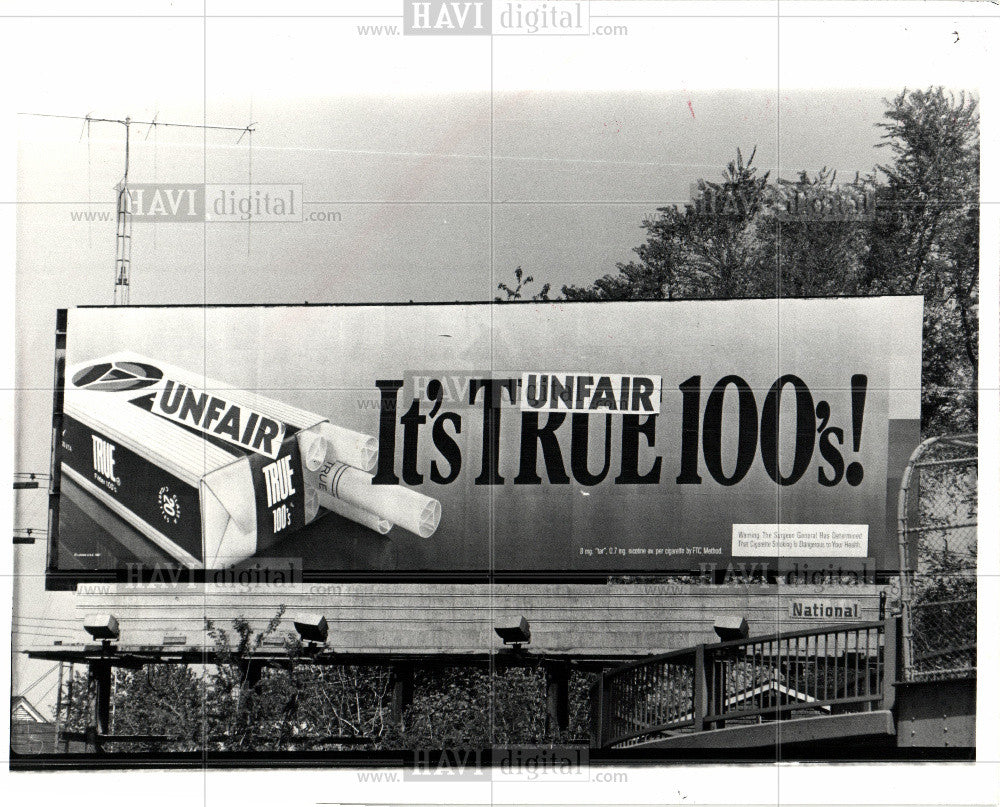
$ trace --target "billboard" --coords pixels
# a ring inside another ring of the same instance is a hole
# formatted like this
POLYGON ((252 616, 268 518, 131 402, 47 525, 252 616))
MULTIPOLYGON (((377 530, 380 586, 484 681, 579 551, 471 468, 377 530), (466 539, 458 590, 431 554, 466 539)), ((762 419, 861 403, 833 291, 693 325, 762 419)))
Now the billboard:
POLYGON ((289 563, 308 579, 476 579, 486 576, 545 580, 691 571, 742 561, 787 570, 792 564, 869 563, 882 572, 897 568, 895 523, 898 480, 919 438, 922 298, 921 297, 590 303, 353 305, 78 308, 67 312, 65 366, 58 391, 54 466, 59 472, 58 520, 49 551, 50 585, 104 577, 117 579, 168 567, 204 575, 249 563, 289 563))

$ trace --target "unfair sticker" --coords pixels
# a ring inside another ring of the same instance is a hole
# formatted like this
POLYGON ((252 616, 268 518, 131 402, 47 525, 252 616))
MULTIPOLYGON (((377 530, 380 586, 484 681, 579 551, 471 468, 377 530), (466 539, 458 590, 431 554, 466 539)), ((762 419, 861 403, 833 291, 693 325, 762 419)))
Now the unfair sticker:
POLYGON ((276 459, 285 437, 285 424, 206 391, 189 388, 185 384, 166 378, 156 384, 152 412, 157 415, 221 439, 230 444, 276 459))

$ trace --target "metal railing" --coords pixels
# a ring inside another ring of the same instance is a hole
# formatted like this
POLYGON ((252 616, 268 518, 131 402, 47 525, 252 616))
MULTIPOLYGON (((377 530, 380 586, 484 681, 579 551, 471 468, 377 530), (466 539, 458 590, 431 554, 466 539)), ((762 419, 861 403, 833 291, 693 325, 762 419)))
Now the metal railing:
POLYGON ((695 671, 699 648, 691 648, 636 661, 602 674, 594 685, 591 700, 591 738, 600 738, 599 746, 628 742, 643 741, 651 736, 694 726, 695 671))
POLYGON ((897 618, 824 627, 693 647, 633 662, 600 675, 591 692, 591 741, 598 747, 625 747, 679 734, 811 714, 818 715, 891 708, 897 665, 897 618))

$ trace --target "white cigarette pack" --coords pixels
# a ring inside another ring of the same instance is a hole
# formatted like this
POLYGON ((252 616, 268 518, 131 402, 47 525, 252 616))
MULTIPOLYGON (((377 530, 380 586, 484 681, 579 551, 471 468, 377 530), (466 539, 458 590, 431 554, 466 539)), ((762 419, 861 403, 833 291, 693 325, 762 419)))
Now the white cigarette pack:
POLYGON ((327 442, 318 438, 323 430, 336 430, 345 446, 342 452, 359 465, 373 465, 374 438, 330 426, 326 418, 250 391, 238 389, 158 360, 123 351, 67 368, 61 453, 62 472, 188 568, 219 568, 248 558, 306 524, 316 513, 307 514, 305 475, 307 467, 318 468, 326 458, 327 442))

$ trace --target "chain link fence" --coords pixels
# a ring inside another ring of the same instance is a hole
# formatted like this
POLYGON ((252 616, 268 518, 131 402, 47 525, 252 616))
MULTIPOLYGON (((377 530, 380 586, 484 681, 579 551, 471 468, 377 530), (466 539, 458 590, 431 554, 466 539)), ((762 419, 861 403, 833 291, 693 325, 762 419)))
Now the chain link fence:
POLYGON ((976 674, 976 631, 978 486, 977 439, 975 435, 958 435, 930 439, 921 444, 912 457, 903 478, 899 510, 899 547, 902 573, 901 596, 903 620, 903 680, 916 681, 963 677, 976 674))

